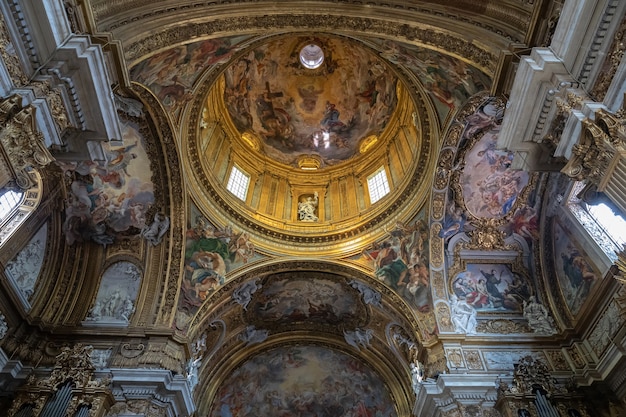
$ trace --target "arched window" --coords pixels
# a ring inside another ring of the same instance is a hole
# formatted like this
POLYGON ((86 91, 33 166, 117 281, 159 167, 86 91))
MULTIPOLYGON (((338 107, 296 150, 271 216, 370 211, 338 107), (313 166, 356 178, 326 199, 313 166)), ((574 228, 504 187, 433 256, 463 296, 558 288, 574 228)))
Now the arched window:
POLYGON ((42 179, 39 173, 35 170, 31 170, 27 173, 30 177, 31 187, 26 190, 4 188, 0 189, 0 247, 19 229, 19 227, 37 208, 40 202, 42 195, 42 179))
POLYGON ((22 202, 24 196, 23 192, 6 189, 2 189, 4 190, 0 190, 0 225, 3 225, 7 219, 9 219, 14 213, 22 202))
POLYGON ((616 213, 607 202, 600 200, 588 203, 581 198, 581 194, 584 192, 586 184, 583 182, 576 182, 572 188, 566 203, 567 207, 577 220, 587 231, 602 250, 609 258, 613 263, 617 258, 616 251, 621 251, 626 243, 626 220, 623 215, 616 213))

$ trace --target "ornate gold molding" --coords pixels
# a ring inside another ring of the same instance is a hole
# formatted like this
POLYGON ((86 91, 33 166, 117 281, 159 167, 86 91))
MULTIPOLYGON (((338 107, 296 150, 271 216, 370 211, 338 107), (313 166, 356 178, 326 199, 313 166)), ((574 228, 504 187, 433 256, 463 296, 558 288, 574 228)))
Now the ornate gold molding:
MULTIPOLYGON (((135 62, 166 47, 188 42, 192 38, 196 40, 199 34, 225 33, 278 32, 295 27, 299 30, 320 31, 332 31, 365 32, 369 35, 381 35, 405 40, 412 43, 420 44, 425 47, 439 50, 473 64, 490 75, 494 73, 497 61, 496 54, 461 37, 442 30, 400 24, 387 20, 342 15, 316 14, 275 14, 275 15, 227 17, 219 20, 199 23, 189 23, 184 26, 180 24, 175 27, 168 27, 157 33, 146 33, 144 38, 128 45, 125 49, 125 58, 130 62, 135 62)), ((125 23, 121 20, 118 25, 125 23)))
POLYGON ((91 360, 92 346, 86 346, 79 343, 71 347, 64 346, 58 355, 53 370, 47 378, 39 378, 32 374, 28 377, 26 384, 20 388, 9 411, 10 416, 14 415, 24 404, 30 404, 36 416, 46 402, 52 398, 62 384, 71 382, 71 399, 65 415, 73 415, 82 404, 90 408, 89 416, 102 416, 106 410, 113 402, 113 398, 110 388, 111 381, 108 377, 96 379, 94 375, 95 368, 91 360))
POLYGON ((54 160, 44 143, 43 135, 38 131, 35 115, 36 109, 31 105, 22 108, 22 98, 18 95, 13 95, 3 100, 0 104, 0 125, 4 126, 0 130, 0 142, 3 148, 0 154, 4 160, 4 164, 10 169, 13 179, 18 187, 25 189, 32 188, 33 184, 27 170, 31 168, 43 168, 54 160))

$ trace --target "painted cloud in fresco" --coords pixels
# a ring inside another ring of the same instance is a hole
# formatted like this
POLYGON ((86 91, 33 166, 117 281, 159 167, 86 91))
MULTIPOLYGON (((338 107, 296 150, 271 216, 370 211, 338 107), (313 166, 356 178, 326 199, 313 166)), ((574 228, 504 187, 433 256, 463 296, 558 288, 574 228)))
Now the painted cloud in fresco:
POLYGON ((349 159, 358 153, 359 142, 367 136, 381 134, 396 105, 396 77, 377 55, 360 46, 330 37, 318 37, 312 40, 308 37, 291 37, 274 40, 263 45, 243 56, 225 71, 226 84, 224 98, 230 117, 241 132, 251 131, 257 134, 264 144, 264 151, 271 157, 283 163, 292 164, 299 154, 315 154, 320 156, 327 166, 349 159), (310 70, 303 67, 299 59, 300 49, 309 42, 317 43, 324 51, 325 59, 320 69, 310 70))
POLYGON ((423 219, 419 215, 420 219, 405 225, 398 223, 395 229, 388 232, 388 238, 375 244, 372 248, 363 252, 364 256, 373 263, 376 278, 382 281, 391 287, 413 307, 423 313, 432 311, 432 303, 429 278, 429 267, 428 230, 423 219))
POLYGON ((465 156, 465 166, 460 179, 467 210, 475 216, 483 218, 497 218, 506 215, 512 208, 521 190, 528 184, 529 176, 525 171, 514 170, 510 168, 514 153, 495 149, 499 132, 499 125, 485 133, 482 137, 465 156))
POLYGON ((192 214, 195 223, 189 226, 186 232, 186 243, 184 276, 181 287, 182 295, 179 299, 179 307, 191 314, 195 313, 205 300, 226 281, 226 276, 229 271, 260 258, 248 233, 235 231, 229 226, 220 229, 212 224, 193 207, 192 214))
POLYGON ((277 279, 264 283, 251 306, 252 314, 258 319, 270 322, 283 323, 291 323, 295 321, 318 322, 325 324, 339 324, 358 319, 360 302, 353 293, 346 292, 340 283, 327 279, 317 278, 315 279, 291 277, 277 279))
POLYGON ((256 416, 375 416, 393 417, 397 416, 392 400, 379 375, 359 361, 346 354, 323 347, 311 346, 297 347, 283 347, 259 354, 241 365, 221 384, 209 416, 218 417, 245 415, 256 416))
POLYGON ((228 38, 205 40, 176 47, 157 54, 141 62, 130 70, 132 79, 148 87, 158 98, 167 110, 176 114, 191 97, 191 90, 197 79, 206 68, 223 63, 229 60, 237 49, 237 46, 250 37, 248 36, 238 36, 228 38))
POLYGON ((491 81, 489 77, 476 68, 460 60, 438 52, 412 45, 386 40, 379 44, 382 57, 397 65, 402 65, 417 76, 428 93, 433 99, 441 120, 445 120, 449 112, 462 106, 472 95, 489 88, 491 81))
POLYGON ((124 236, 137 236, 146 225, 146 213, 154 202, 154 193, 151 178, 150 163, 144 147, 144 139, 139 132, 138 127, 130 122, 123 125, 123 138, 124 146, 117 147, 105 142, 103 146, 106 156, 106 161, 57 162, 62 169, 70 192, 66 204, 63 228, 68 245, 91 240, 103 245, 111 244, 117 238, 124 236))

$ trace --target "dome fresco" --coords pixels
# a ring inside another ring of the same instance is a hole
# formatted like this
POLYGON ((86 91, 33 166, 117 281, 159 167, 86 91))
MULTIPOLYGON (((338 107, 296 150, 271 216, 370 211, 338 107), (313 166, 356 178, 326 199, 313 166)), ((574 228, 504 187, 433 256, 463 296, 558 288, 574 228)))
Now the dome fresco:
POLYGON ((368 136, 381 134, 397 104, 396 91, 397 79, 386 65, 373 53, 351 41, 330 37, 302 37, 276 39, 261 46, 244 55, 225 71, 225 83, 224 100, 233 123, 241 133, 253 133, 262 141, 264 152, 271 158, 285 164, 292 164, 300 154, 315 154, 321 157, 324 165, 332 165, 352 158, 358 151, 360 141, 368 136), (311 70, 303 66, 300 59, 300 50, 311 45, 318 45, 324 53, 324 59, 320 67, 311 70))

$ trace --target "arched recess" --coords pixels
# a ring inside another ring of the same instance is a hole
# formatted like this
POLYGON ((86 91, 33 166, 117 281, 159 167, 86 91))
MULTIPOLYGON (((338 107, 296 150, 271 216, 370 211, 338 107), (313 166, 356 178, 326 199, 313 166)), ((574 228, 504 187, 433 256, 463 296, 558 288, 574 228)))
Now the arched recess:
POLYGON ((284 259, 266 262, 247 271, 234 278, 213 293, 191 322, 189 334, 192 357, 198 367, 198 382, 195 391, 200 413, 208 413, 223 382, 243 363, 258 354, 290 346, 319 346, 349 355, 373 370, 381 377, 394 401, 398 415, 408 415, 414 400, 410 382, 409 363, 418 360, 424 362, 432 359, 421 343, 419 325, 410 309, 401 298, 383 284, 361 270, 340 263, 315 260, 284 259))

